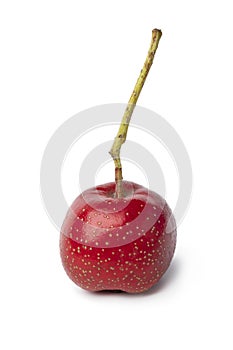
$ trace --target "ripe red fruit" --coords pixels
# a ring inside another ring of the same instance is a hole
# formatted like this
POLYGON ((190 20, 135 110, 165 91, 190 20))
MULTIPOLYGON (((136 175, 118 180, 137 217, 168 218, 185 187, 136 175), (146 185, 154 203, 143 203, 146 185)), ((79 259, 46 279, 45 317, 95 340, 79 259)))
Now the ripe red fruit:
POLYGON ((139 293, 147 290, 157 283, 168 267, 173 256, 176 243, 176 231, 175 220, 165 200, 154 192, 132 182, 123 182, 124 198, 114 198, 115 183, 109 183, 86 190, 74 201, 67 214, 62 227, 60 239, 60 249, 63 266, 69 277, 79 286, 90 291, 109 290, 120 290, 130 293, 139 293))
POLYGON ((152 32, 152 39, 148 54, 122 119, 119 130, 109 153, 113 158, 115 166, 115 183, 109 183, 86 190, 75 200, 68 212, 62 227, 60 241, 60 249, 63 266, 69 277, 79 286, 90 291, 109 290, 120 290, 131 293, 144 292, 157 283, 168 267, 173 256, 176 243, 176 231, 175 220, 169 207, 164 199, 154 192, 132 182, 123 182, 120 149, 126 139, 129 123, 136 103, 152 63, 162 32, 155 28, 152 32))

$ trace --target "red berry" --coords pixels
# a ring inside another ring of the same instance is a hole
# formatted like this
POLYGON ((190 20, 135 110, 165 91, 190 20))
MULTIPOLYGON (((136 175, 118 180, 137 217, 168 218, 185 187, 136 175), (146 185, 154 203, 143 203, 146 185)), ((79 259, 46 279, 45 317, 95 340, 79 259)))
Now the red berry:
POLYGON ((176 242, 176 230, 175 219, 165 200, 154 192, 134 183, 124 181, 123 185, 125 197, 121 198, 115 198, 115 183, 109 183, 88 189, 78 196, 69 209, 61 230, 60 245, 61 258, 65 270, 70 278, 79 286, 90 291, 111 290, 120 290, 130 293, 138 293, 146 291, 158 282, 169 266, 174 253, 176 242))

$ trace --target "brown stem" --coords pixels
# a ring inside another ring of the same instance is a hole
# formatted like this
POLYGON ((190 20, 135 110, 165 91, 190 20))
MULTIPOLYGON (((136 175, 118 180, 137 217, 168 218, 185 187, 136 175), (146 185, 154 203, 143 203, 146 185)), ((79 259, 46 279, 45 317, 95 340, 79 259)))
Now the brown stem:
POLYGON ((152 38, 149 50, 143 67, 141 71, 130 98, 122 119, 117 135, 114 140, 112 147, 109 153, 112 157, 114 161, 115 167, 116 197, 120 198, 124 196, 122 185, 122 168, 120 156, 120 150, 122 145, 126 140, 129 123, 134 109, 143 86, 150 69, 153 62, 154 56, 158 46, 159 41, 162 35, 161 30, 153 29, 152 34, 152 38))

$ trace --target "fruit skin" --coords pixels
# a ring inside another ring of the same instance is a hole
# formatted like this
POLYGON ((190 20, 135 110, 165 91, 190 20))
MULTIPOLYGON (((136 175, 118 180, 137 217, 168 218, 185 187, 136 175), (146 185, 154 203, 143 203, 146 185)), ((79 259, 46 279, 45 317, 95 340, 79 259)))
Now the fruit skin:
POLYGON ((138 293, 146 291, 158 282, 167 269, 173 256, 176 244, 176 226, 174 217, 165 200, 157 194, 135 183, 123 181, 124 198, 114 198, 115 183, 109 183, 88 189, 78 196, 69 209, 62 227, 60 237, 60 251, 63 267, 72 281, 84 289, 91 291, 110 290, 119 290, 131 293, 138 293))

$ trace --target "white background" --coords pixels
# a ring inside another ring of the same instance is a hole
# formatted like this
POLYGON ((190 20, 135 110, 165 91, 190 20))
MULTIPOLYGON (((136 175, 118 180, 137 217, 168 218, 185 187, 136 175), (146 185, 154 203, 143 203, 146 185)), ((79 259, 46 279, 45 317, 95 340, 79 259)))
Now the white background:
POLYGON ((19 1, 2 1, 0 6, 1 64, 0 85, 1 107, 1 186, 0 190, 1 206, 1 302, 0 315, 2 323, 0 343, 2 349, 146 349, 232 349, 232 248, 233 244, 232 231, 232 114, 233 60, 232 35, 233 31, 231 1, 187 1, 181 0, 145 1, 61 1, 57 0, 19 1), (53 132, 68 118, 80 111, 98 104, 127 101, 146 54, 153 26, 162 28, 163 34, 154 64, 139 100, 139 104, 156 111, 171 123, 183 139, 192 160, 194 183, 192 203, 183 223, 178 227, 178 244, 173 264, 159 285, 146 295, 105 294, 91 294, 76 287, 66 276, 61 266, 58 246, 59 234, 46 215, 40 197, 39 180, 40 164, 44 149, 53 132))

